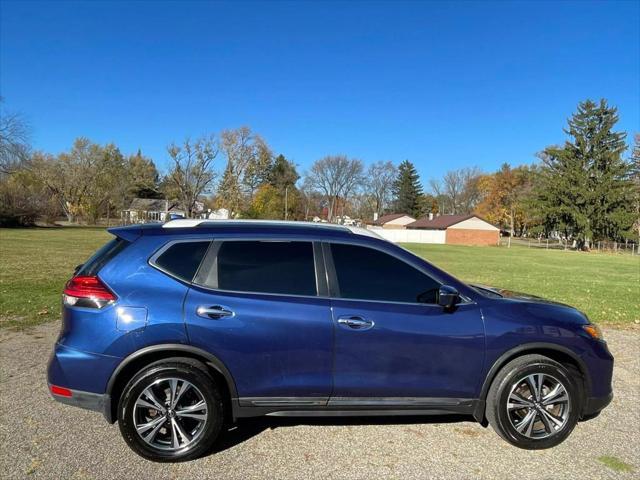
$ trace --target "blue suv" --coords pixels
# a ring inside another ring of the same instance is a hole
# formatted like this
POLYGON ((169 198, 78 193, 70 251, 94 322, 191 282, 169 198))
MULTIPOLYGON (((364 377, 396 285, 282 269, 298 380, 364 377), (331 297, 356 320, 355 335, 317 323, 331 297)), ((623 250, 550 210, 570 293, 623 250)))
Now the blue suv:
POLYGON ((264 415, 291 416, 468 414, 485 425, 490 424, 503 439, 520 448, 537 449, 552 447, 565 440, 579 420, 595 416, 612 400, 612 358, 598 328, 581 312, 569 306, 503 290, 464 283, 417 256, 367 230, 329 225, 289 222, 175 220, 164 224, 110 228, 114 238, 78 269, 63 291, 63 326, 47 370, 50 393, 60 402, 102 412, 108 422, 117 422, 127 444, 142 457, 157 461, 188 460, 206 453, 225 425, 239 418, 264 415))

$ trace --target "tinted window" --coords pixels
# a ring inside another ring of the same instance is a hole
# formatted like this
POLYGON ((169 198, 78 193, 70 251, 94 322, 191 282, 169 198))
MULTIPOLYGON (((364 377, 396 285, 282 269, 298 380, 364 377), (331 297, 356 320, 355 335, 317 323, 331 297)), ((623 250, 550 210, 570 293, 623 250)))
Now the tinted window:
POLYGON ((115 238, 103 246, 78 270, 77 275, 86 276, 93 276, 97 274, 101 268, 114 258, 119 253, 126 248, 130 243, 119 238, 115 238))
POLYGON ((340 296, 344 298, 401 302, 436 303, 439 283, 406 263, 388 254, 369 248, 343 244, 332 244, 331 249, 339 286, 340 296))
POLYGON ((154 262, 156 266, 169 273, 187 282, 191 282, 210 243, 205 241, 195 242, 179 242, 172 245, 161 254, 154 262))
POLYGON ((217 288, 226 290, 301 295, 311 296, 316 295, 316 287, 313 248, 311 242, 269 242, 247 241, 231 241, 222 243, 218 252, 217 261, 217 288))

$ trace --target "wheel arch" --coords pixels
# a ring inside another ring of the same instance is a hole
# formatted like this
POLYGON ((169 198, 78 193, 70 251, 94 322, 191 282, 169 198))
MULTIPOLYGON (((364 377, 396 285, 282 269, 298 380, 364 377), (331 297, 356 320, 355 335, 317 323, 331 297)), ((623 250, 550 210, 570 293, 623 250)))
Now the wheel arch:
POLYGON ((591 390, 591 381, 589 373, 585 363, 575 352, 568 348, 557 344, 541 342, 536 342, 519 345, 503 353, 493 364, 486 375, 482 385, 479 397, 480 401, 478 407, 474 413, 474 417, 482 423, 485 421, 485 405, 488 392, 492 382, 499 371, 509 362, 520 356, 532 354, 537 354, 545 356, 560 363, 572 365, 577 368, 583 379, 583 395, 585 400, 589 397, 591 390))
POLYGON ((223 390, 223 397, 228 404, 229 412, 233 415, 238 396, 234 379, 225 364, 215 355, 193 346, 181 344, 160 344, 146 347, 129 355, 119 364, 110 377, 105 392, 108 399, 104 406, 104 415, 108 422, 113 423, 118 419, 116 411, 120 396, 126 384, 132 377, 137 372, 146 365, 159 360, 179 356, 198 360, 205 364, 214 378, 223 390))

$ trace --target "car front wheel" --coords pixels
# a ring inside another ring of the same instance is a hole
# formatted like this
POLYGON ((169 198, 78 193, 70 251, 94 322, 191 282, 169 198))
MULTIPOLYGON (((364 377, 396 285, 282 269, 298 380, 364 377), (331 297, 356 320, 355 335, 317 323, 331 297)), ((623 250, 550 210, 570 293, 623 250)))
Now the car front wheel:
POLYGON ((205 453, 219 435, 223 422, 223 407, 220 394, 204 365, 194 360, 186 358, 174 358, 153 363, 134 376, 124 389, 118 408, 118 421, 121 432, 128 445, 138 454, 152 461, 182 461, 196 458, 205 453))
POLYGON ((579 419, 582 402, 581 383, 577 372, 547 357, 540 355, 525 355, 510 362, 500 370, 492 384, 487 397, 487 419, 497 433, 511 444, 524 449, 542 449, 556 446, 567 438, 579 419))

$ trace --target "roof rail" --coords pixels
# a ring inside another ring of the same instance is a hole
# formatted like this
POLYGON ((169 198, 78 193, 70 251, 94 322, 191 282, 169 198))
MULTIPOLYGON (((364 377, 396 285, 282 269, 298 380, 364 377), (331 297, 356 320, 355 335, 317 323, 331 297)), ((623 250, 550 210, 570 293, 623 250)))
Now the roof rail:
POLYGON ((372 231, 367 229, 334 224, 313 222, 293 221, 263 220, 252 220, 236 219, 230 220, 222 219, 218 220, 204 219, 178 219, 171 220, 163 224, 161 228, 192 228, 200 226, 216 226, 225 225, 229 226, 241 224, 246 225, 282 226, 301 227, 307 227, 323 229, 332 229, 346 231, 356 234, 382 239, 384 238, 372 231))
POLYGON ((163 224, 161 228, 186 228, 199 226, 201 224, 209 220, 203 219, 174 219, 176 220, 171 220, 163 224))
POLYGON ((251 225, 282 226, 330 228, 343 230, 348 228, 340 225, 323 223, 310 222, 294 221, 265 220, 247 219, 177 219, 163 223, 163 228, 189 228, 201 226, 236 225, 251 225))

